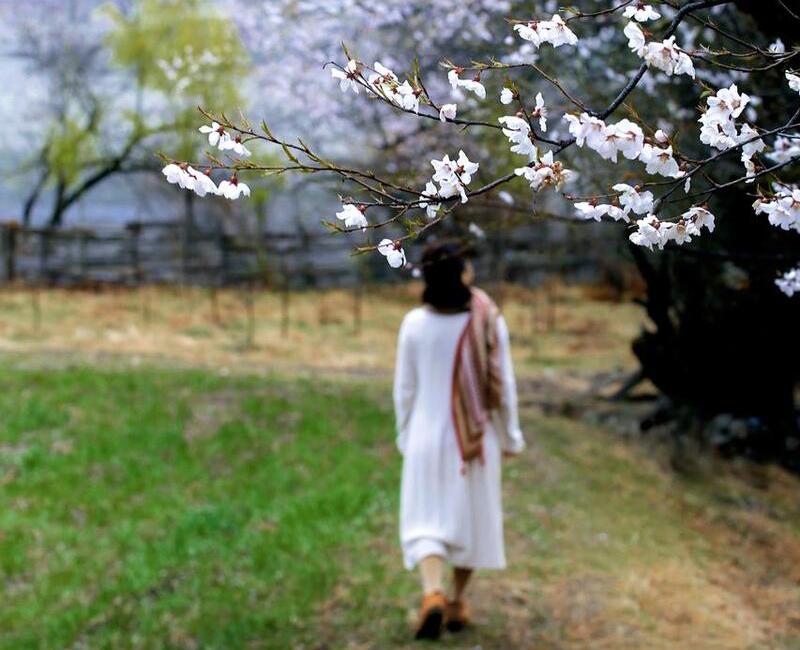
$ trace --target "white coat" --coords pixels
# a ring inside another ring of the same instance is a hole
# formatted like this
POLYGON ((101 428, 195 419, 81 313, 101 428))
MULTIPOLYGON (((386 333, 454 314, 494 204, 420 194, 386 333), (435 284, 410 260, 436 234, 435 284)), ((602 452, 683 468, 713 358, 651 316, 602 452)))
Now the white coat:
POLYGON ((453 368, 458 341, 469 317, 468 312, 444 314, 425 306, 411 310, 404 318, 399 333, 394 389, 398 447, 403 457, 400 514, 400 536, 406 568, 413 568, 424 555, 439 554, 456 567, 504 569, 506 562, 504 548, 501 490, 501 451, 518 453, 526 446, 518 422, 516 387, 511 357, 508 329, 501 315, 497 324, 503 387, 501 408, 492 414, 484 434, 484 459, 462 464, 451 412, 451 395, 453 368))

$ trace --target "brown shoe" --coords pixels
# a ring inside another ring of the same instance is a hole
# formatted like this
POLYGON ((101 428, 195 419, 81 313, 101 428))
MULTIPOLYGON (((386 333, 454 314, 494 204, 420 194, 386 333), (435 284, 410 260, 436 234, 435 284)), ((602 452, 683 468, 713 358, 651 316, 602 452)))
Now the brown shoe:
POLYGON ((445 624, 448 631, 453 632, 458 632, 462 630, 469 624, 470 620, 469 610, 464 600, 448 601, 445 612, 445 624))
POLYGON ((445 598, 441 591, 437 591, 424 596, 421 607, 419 617, 419 621, 415 635, 415 639, 429 639, 433 640, 438 639, 441 633, 442 623, 447 603, 445 598))

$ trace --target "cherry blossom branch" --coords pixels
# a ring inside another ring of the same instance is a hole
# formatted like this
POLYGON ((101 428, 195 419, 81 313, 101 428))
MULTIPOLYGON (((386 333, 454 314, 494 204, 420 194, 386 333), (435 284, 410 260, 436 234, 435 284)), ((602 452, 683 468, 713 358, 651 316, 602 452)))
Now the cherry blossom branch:
POLYGON ((702 197, 706 200, 714 193, 737 185, 743 183, 751 182, 763 176, 771 174, 785 167, 800 161, 800 156, 796 156, 776 164, 750 176, 743 176, 721 184, 714 182, 711 178, 707 179, 714 185, 708 190, 687 195, 685 198, 690 199, 702 197))
MULTIPOLYGON (((659 198, 655 205, 655 209, 669 197, 674 191, 697 173, 702 170, 710 164, 731 153, 742 149, 747 145, 758 141, 765 137, 780 134, 787 130, 800 127, 800 122, 795 122, 800 116, 800 110, 799 108, 784 125, 758 134, 742 141, 701 161, 698 161, 694 168, 686 172, 685 176, 679 178, 671 182, 672 187, 663 195, 659 198)), ((702 196, 704 193, 699 193, 693 196, 702 196)), ((706 179, 713 183, 709 177, 706 179)), ((746 176, 743 178, 755 178, 746 176)), ((684 198, 691 198, 691 195, 684 198)))
MULTIPOLYGON (((673 149, 671 139, 661 129, 644 131, 637 110, 626 103, 649 69, 662 71, 668 76, 685 74, 695 80, 694 61, 725 70, 760 71, 786 66, 799 52, 768 51, 693 13, 736 2, 732 0, 693 0, 685 3, 667 2, 676 11, 658 39, 638 25, 661 16, 644 2, 628 0, 605 9, 586 13, 574 10, 566 22, 555 14, 551 20, 509 21, 521 39, 532 42, 537 49, 546 42, 554 48, 578 42, 566 23, 580 19, 596 19, 620 12, 630 20, 624 30, 630 48, 642 61, 605 108, 592 110, 569 87, 534 61, 507 64, 496 59, 463 67, 444 60, 449 84, 485 99, 486 91, 480 80, 482 73, 528 69, 554 87, 567 103, 580 109, 581 115, 566 114, 570 138, 545 137, 547 110, 540 92, 530 110, 514 85, 500 94, 503 105, 516 100, 519 110, 515 116, 501 116, 499 124, 458 117, 456 104, 441 104, 432 98, 415 60, 411 76, 403 80, 377 61, 372 67, 352 57, 345 46, 346 65, 326 64, 343 91, 364 92, 369 99, 389 104, 394 112, 430 121, 457 124, 462 130, 487 129, 492 133, 500 132, 510 140, 512 153, 528 157, 520 166, 470 189, 479 167, 461 150, 457 158, 430 161, 435 171, 423 192, 393 177, 328 160, 299 139, 291 143, 273 134, 264 122, 259 133, 243 117, 242 124, 202 111, 213 124, 203 128, 212 146, 249 156, 245 143, 260 141, 280 147, 289 163, 257 165, 242 159, 226 164, 212 158, 208 170, 232 171, 233 177, 217 186, 188 163, 166 165, 164 172, 170 181, 202 193, 217 191, 230 199, 243 192, 236 175, 247 172, 330 174, 345 181, 362 193, 362 197, 342 198, 342 211, 336 214, 345 227, 326 222, 334 231, 376 230, 394 223, 404 226, 405 232, 396 239, 357 248, 357 252, 378 249, 394 267, 406 263, 401 242, 417 237, 448 218, 459 205, 488 194, 519 176, 526 178, 535 193, 550 186, 559 189, 572 175, 556 157, 572 146, 593 148, 603 159, 617 162, 619 155, 646 165, 645 174, 667 177, 636 185, 615 184, 612 204, 599 204, 597 195, 574 205, 584 218, 600 219, 605 216, 629 222, 631 213, 648 215, 638 220, 630 241, 640 245, 662 247, 668 241, 685 242, 705 228, 713 230, 714 218, 706 207, 694 206, 679 216, 661 220, 655 216, 667 203, 709 197, 716 192, 775 173, 800 159, 800 148, 795 151, 790 130, 799 127, 800 109, 781 127, 767 130, 736 122, 750 99, 733 84, 705 97, 708 107, 702 118, 701 143, 721 150, 697 161, 673 149), (708 27, 712 32, 745 48, 744 52, 707 46, 701 51, 688 51, 675 44, 676 29, 688 18, 708 27), (710 166, 733 151, 741 151, 747 174, 723 183, 714 180, 707 171, 710 166), (762 138, 777 135, 775 150, 783 159, 762 170, 752 157, 767 147, 762 138), (625 105, 631 118, 607 125, 604 121, 625 105), (703 177, 709 187, 690 195, 689 186, 693 177, 703 177), (667 187, 657 201, 647 187, 667 187), (741 63, 764 56, 769 61, 749 67, 741 63), (671 197, 683 184, 686 197, 671 197), (378 213, 381 218, 370 223, 364 215, 378 213), (416 209, 425 210, 425 218, 410 215, 416 209), (536 143, 551 145, 550 151, 541 151, 536 143), (473 79, 460 77, 466 71, 476 72, 473 79)), ((800 92, 800 78, 789 69, 785 74, 790 90, 800 92)), ((790 216, 786 223, 800 225, 800 216, 790 216)), ((694 85, 709 89, 702 81, 694 85)))
POLYGON ((568 23, 575 20, 590 18, 594 18, 615 13, 638 0, 626 0, 618 5, 607 9, 594 12, 583 12, 573 8, 568 8, 567 11, 574 12, 572 16, 566 18, 564 22, 568 23))

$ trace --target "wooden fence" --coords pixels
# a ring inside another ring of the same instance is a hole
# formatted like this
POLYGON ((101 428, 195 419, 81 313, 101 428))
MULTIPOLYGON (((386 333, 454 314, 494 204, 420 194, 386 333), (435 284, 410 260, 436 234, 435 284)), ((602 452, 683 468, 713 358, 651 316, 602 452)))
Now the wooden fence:
MULTIPOLYGON (((39 331, 42 315, 40 287, 100 288, 104 286, 137 287, 159 284, 207 286, 212 320, 219 323, 218 288, 238 286, 246 315, 245 346, 252 346, 255 330, 254 302, 259 288, 265 287, 280 293, 280 332, 288 335, 293 291, 312 288, 348 287, 352 293, 352 321, 355 334, 361 331, 365 284, 398 281, 408 276, 391 270, 378 255, 354 256, 350 253, 361 237, 335 236, 326 232, 267 232, 260 236, 232 235, 219 229, 188 228, 184 222, 135 222, 114 230, 24 228, 13 224, 0 224, 0 283, 30 292, 32 331, 39 331)), ((545 239, 539 231, 512 238, 505 232, 488 237, 477 265, 480 279, 502 304, 505 281, 539 289, 531 306, 535 328, 542 321, 547 332, 555 329, 559 287, 565 281, 597 279, 603 276, 599 252, 580 238, 545 239)), ((143 299, 143 311, 149 313, 149 303, 143 299)))
POLYGON ((122 229, 112 230, 25 228, 13 224, 0 224, 0 281, 57 286, 76 286, 98 284, 116 284, 134 286, 142 284, 175 283, 209 286, 225 286, 253 282, 278 286, 283 283, 324 286, 326 273, 336 273, 336 284, 352 284, 357 278, 358 264, 349 255, 350 243, 329 234, 271 232, 258 237, 230 234, 223 231, 188 228, 181 222, 131 222, 122 229))
MULTIPOLYGON (((135 286, 146 284, 181 284, 218 287, 246 284, 256 284, 285 289, 359 285, 365 280, 388 281, 399 277, 376 255, 353 256, 350 251, 358 242, 357 235, 335 235, 325 232, 269 232, 259 235, 232 235, 221 229, 204 229, 181 222, 131 222, 123 228, 94 230, 73 228, 25 228, 12 223, 0 224, 0 282, 14 282, 37 286, 90 286, 104 284, 135 286)), ((560 242, 544 241, 539 235, 508 240, 504 235, 502 241, 487 241, 486 253, 479 262, 480 275, 487 280, 515 282, 532 287, 557 275, 561 279, 590 279, 597 276, 600 262, 597 252, 584 241, 566 238, 560 242)))

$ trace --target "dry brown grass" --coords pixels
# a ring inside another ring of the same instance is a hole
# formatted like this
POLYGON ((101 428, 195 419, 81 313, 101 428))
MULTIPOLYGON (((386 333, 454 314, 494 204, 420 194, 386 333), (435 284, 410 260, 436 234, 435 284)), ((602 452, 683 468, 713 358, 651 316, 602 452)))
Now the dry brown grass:
MULTIPOLYGON (((0 350, 19 353, 48 353, 53 362, 60 357, 112 357, 120 355, 140 361, 172 362, 217 367, 266 367, 278 369, 317 368, 382 372, 392 368, 396 333, 403 314, 417 303, 419 285, 367 288, 361 300, 360 327, 356 323, 356 297, 352 291, 341 290, 296 292, 290 295, 288 328, 283 327, 282 295, 265 291, 255 293, 251 334, 248 325, 247 293, 236 289, 213 292, 204 289, 151 287, 95 291, 11 288, 0 292, 0 350)), ((515 341, 515 355, 520 372, 550 368, 587 370, 632 364, 628 343, 642 321, 642 311, 633 305, 587 300, 580 289, 559 287, 553 291, 506 287, 502 290, 504 311, 515 341)))

